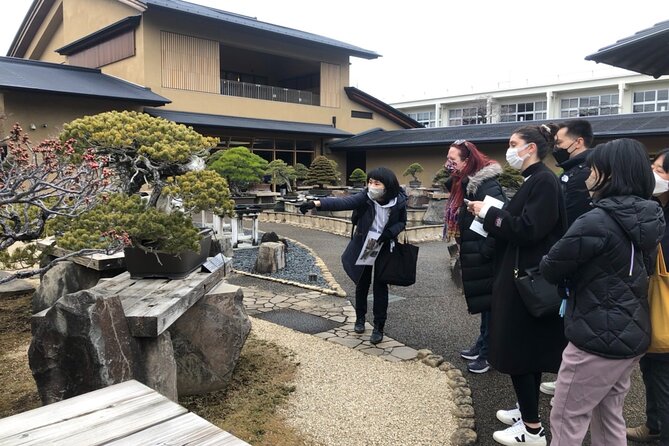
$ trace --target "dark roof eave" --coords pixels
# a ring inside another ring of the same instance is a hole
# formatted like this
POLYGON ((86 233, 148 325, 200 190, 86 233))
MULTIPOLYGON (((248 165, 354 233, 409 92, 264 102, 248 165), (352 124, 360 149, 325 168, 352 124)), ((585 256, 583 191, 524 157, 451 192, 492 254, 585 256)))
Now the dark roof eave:
POLYGON ((125 18, 75 41, 56 50, 55 51, 62 55, 68 56, 89 48, 101 42, 123 33, 129 30, 134 29, 141 23, 141 15, 137 15, 125 18))
POLYGON ((378 113, 406 129, 417 128, 423 128, 424 126, 404 113, 382 101, 354 87, 344 87, 345 91, 349 99, 362 105, 378 113))
POLYGON ((2 90, 27 92, 44 93, 62 96, 67 96, 84 97, 102 100, 110 100, 130 102, 148 106, 163 106, 172 102, 171 100, 165 98, 165 100, 156 100, 136 98, 118 96, 98 95, 94 95, 90 94, 64 91, 57 91, 45 89, 33 88, 12 87, 8 86, 0 86, 0 91, 2 90))

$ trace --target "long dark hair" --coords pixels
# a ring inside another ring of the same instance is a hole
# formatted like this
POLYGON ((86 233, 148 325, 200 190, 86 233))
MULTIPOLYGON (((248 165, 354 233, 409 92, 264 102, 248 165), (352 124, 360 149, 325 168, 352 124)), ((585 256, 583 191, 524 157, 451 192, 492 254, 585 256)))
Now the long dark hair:
POLYGON ((619 196, 632 195, 647 199, 651 197, 655 183, 654 178, 645 147, 641 142, 633 139, 624 138, 611 141, 597 145, 588 156, 586 163, 591 169, 595 169, 598 174, 598 179, 591 189, 597 198, 603 198, 613 196, 619 196))
POLYGON ((389 201, 400 193, 400 186, 397 178, 393 171, 385 167, 377 167, 367 173, 367 182, 371 179, 377 180, 384 184, 385 188, 384 201, 389 201))

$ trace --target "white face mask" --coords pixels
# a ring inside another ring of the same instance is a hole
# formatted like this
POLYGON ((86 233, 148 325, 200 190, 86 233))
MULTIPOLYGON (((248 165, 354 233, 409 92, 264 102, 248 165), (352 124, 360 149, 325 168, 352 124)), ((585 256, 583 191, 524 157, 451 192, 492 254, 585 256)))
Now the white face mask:
POLYGON ((369 187, 368 188, 368 195, 370 199, 377 201, 383 197, 385 193, 385 188, 369 187))
POLYGON ((519 147, 509 147, 506 152, 506 160, 511 167, 515 169, 520 170, 524 162, 530 155, 528 154, 522 157, 517 154, 526 148, 529 144, 529 143, 519 147))
POLYGON ((653 193, 653 196, 658 196, 664 193, 669 191, 669 180, 666 180, 661 177, 655 172, 653 172, 655 180, 655 185, 653 193))

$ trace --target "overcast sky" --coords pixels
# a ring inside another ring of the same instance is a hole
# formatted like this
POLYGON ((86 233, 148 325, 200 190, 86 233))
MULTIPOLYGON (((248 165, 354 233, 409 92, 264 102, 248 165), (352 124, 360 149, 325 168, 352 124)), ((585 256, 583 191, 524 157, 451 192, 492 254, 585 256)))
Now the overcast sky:
MULTIPOLYGON (((669 3, 665 0, 637 0, 620 3, 601 0, 563 0, 552 2, 532 0, 425 0, 417 3, 388 0, 341 0, 334 2, 311 0, 193 0, 193 2, 254 17, 259 20, 331 37, 381 54, 382 58, 371 60, 351 58, 351 85, 387 102, 408 101, 519 86, 614 75, 627 72, 584 60, 585 56, 620 39, 669 18, 669 3)), ((2 11, 3 25, 0 29, 0 52, 5 55, 32 0, 3 0, 2 11)))

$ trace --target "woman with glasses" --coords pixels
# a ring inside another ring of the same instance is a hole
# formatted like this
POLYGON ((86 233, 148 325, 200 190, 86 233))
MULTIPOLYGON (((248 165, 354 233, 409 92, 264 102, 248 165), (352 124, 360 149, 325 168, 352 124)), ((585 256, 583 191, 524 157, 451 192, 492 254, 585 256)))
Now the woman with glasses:
POLYGON ((546 438, 539 414, 539 389, 543 372, 557 373, 560 366, 561 355, 566 343, 564 336, 562 320, 558 314, 537 318, 529 313, 515 286, 514 270, 524 271, 528 268, 537 267, 542 257, 563 234, 567 226, 566 212, 560 185, 556 176, 542 161, 552 149, 557 126, 550 125, 520 127, 510 137, 506 158, 510 166, 521 171, 525 181, 505 208, 499 209, 477 201, 469 202, 468 210, 483 221, 483 227, 495 241, 496 257, 489 329, 490 346, 489 359, 491 366, 500 372, 510 375, 517 399, 516 408, 496 411, 497 419, 510 427, 493 433, 493 439, 502 445, 547 445, 546 438))
POLYGON ((650 198, 655 184, 645 148, 640 142, 630 139, 618 139, 597 146, 586 160, 591 172, 586 184, 593 201, 593 209, 577 219, 562 238, 551 249, 541 262, 541 270, 547 280, 558 284, 568 278, 570 287, 564 319, 565 333, 569 343, 563 353, 550 420, 553 446, 573 446, 581 444, 590 426, 592 445, 622 446, 627 444, 623 407, 624 399, 630 387, 630 377, 633 369, 650 344, 650 323, 648 297, 648 275, 654 272, 658 244, 664 235, 665 226, 662 208, 650 198))
POLYGON ((502 172, 501 166, 483 155, 473 143, 465 140, 457 140, 450 146, 445 167, 450 174, 447 184, 450 194, 445 213, 445 221, 447 240, 453 240, 457 243, 462 277, 463 290, 469 313, 474 314, 480 313, 480 330, 478 338, 473 346, 459 353, 462 358, 471 361, 466 368, 473 373, 484 373, 489 370, 488 357, 488 327, 493 277, 494 240, 470 229, 475 217, 467 212, 465 201, 482 201, 487 195, 506 203, 506 197, 497 179, 502 172))

